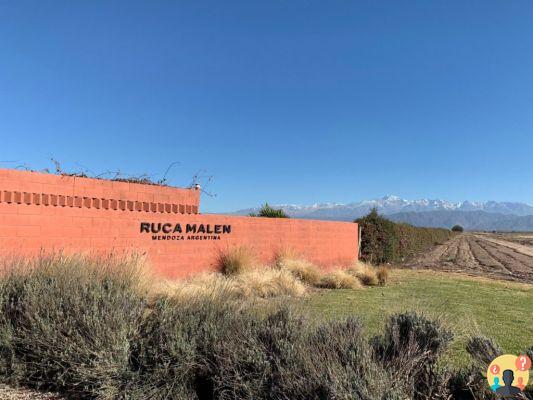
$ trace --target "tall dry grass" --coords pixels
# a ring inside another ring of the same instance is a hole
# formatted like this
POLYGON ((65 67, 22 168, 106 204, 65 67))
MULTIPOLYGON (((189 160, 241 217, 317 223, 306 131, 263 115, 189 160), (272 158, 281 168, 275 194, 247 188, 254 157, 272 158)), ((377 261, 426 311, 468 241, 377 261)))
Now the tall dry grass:
POLYGON ((235 275, 243 273, 252 269, 256 266, 257 262, 255 255, 252 249, 246 246, 239 246, 237 247, 233 247, 221 252, 218 259, 218 265, 220 272, 226 275, 235 275))
POLYGON ((347 270, 347 274, 348 273, 354 276, 359 279, 362 284, 366 286, 375 286, 379 284, 379 281, 377 273, 377 269, 374 267, 359 261, 356 261, 354 265, 347 270))
POLYGON ((316 286, 319 282, 321 278, 321 272, 319 268, 315 265, 303 259, 298 258, 294 259, 294 258, 283 257, 278 259, 276 264, 279 269, 283 271, 287 271, 306 284, 312 286, 316 286))
POLYGON ((226 276, 219 273, 206 273, 197 275, 182 281, 164 281, 153 286, 151 292, 153 298, 163 295, 171 296, 178 299, 198 298, 206 298, 218 296, 231 300, 254 298, 268 298, 285 296, 300 297, 306 293, 305 285, 291 274, 286 271, 265 267, 265 268, 252 270, 236 275, 226 276))
POLYGON ((330 272, 323 275, 317 285, 318 287, 332 289, 357 289, 362 287, 360 281, 354 276, 343 270, 335 270, 330 272))

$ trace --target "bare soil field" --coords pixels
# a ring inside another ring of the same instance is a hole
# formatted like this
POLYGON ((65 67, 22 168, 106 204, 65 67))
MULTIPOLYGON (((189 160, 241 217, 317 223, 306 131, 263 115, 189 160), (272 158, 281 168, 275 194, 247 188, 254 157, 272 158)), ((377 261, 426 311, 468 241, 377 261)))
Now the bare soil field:
POLYGON ((464 233, 437 247, 405 265, 414 269, 428 269, 466 273, 467 274, 516 281, 526 283, 533 283, 533 234, 512 234, 464 233))

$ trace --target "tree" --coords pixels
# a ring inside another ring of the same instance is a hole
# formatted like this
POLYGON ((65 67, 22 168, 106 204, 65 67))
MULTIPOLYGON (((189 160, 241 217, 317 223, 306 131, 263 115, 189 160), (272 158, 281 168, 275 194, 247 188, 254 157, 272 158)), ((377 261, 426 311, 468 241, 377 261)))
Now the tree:
POLYGON ((291 218, 281 209, 277 209, 272 207, 267 203, 265 203, 258 212, 259 213, 252 213, 248 216, 255 217, 278 218, 291 218))
POLYGON ((451 230, 454 232, 463 232, 464 230, 464 228, 462 226, 458 225, 454 225, 451 230))

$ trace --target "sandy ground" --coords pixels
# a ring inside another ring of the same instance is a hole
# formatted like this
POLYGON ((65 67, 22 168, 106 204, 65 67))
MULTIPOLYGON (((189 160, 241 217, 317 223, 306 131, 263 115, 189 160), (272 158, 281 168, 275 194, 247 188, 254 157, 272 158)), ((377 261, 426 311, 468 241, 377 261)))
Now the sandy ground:
POLYGON ((62 398, 57 396, 57 395, 42 393, 24 389, 15 389, 4 385, 0 385, 0 400, 61 400, 62 398))
POLYGON ((415 269, 430 269, 466 273, 472 275, 489 277, 529 283, 533 283, 533 243, 529 245, 527 240, 517 239, 517 235, 507 234, 465 233, 455 237, 446 243, 437 247, 413 261, 409 262, 406 266, 415 269))

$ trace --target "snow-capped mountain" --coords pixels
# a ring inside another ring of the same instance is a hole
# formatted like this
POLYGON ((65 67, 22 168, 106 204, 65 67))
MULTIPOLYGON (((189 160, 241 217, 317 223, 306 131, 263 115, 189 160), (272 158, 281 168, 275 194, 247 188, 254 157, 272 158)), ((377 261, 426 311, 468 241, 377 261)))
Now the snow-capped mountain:
MULTIPOLYGON (((299 218, 338 220, 352 220, 367 214, 374 206, 382 214, 386 215, 411 212, 450 211, 480 211, 491 213, 520 216, 533 215, 533 206, 524 203, 514 202, 497 202, 493 201, 477 202, 468 201, 456 202, 434 199, 407 200, 393 195, 389 195, 378 199, 361 201, 347 204, 335 203, 319 203, 311 205, 296 205, 284 204, 272 206, 284 210, 289 216, 299 218)), ((244 215, 257 211, 259 207, 236 211, 235 214, 244 215)))

